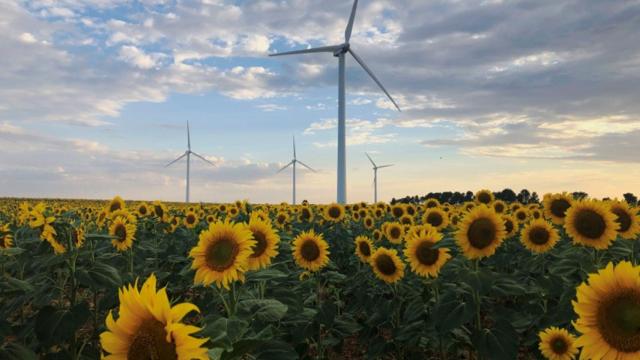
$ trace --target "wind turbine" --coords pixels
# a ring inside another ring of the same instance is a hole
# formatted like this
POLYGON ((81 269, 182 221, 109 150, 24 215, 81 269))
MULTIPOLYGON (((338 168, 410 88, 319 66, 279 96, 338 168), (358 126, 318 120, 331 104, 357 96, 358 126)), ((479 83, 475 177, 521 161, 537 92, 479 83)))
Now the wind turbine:
POLYGON ((292 161, 280 169, 277 173, 279 173, 283 171, 289 167, 292 166, 292 204, 295 205, 296 203, 296 164, 298 163, 303 166, 312 171, 312 172, 316 172, 315 170, 301 161, 297 160, 296 151, 295 137, 293 137, 293 157, 292 161))
POLYGON ((346 204, 346 127, 345 96, 345 71, 346 53, 350 53, 353 57, 381 89, 400 112, 400 109, 398 105, 375 75, 365 63, 361 57, 357 55, 351 47, 349 42, 351 37, 353 27, 358 3, 358 0, 355 0, 345 32, 345 40, 343 44, 330 46, 319 47, 301 50, 272 54, 269 56, 277 56, 316 53, 328 52, 339 58, 339 77, 338 96, 339 100, 338 113, 338 147, 337 170, 337 202, 341 204, 346 204))
POLYGON ((384 165, 378 166, 372 159, 367 152, 365 154, 373 166, 374 174, 374 203, 377 203, 378 194, 377 179, 377 175, 378 169, 379 169, 390 167, 394 165, 392 164, 388 165, 384 165))
POLYGON ((187 163, 186 170, 186 198, 185 202, 188 203, 190 202, 190 164, 191 154, 197 157, 211 165, 215 167, 215 164, 210 161, 206 159, 202 156, 195 152, 191 151, 191 147, 190 134, 189 123, 187 120, 187 135, 188 145, 187 149, 184 154, 179 157, 168 164, 164 167, 166 168, 177 162, 186 156, 187 163))

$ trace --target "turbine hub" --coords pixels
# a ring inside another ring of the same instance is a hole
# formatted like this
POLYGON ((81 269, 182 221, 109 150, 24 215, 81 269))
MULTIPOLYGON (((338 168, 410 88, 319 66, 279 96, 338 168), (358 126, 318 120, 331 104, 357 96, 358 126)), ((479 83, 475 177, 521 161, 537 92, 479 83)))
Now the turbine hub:
POLYGON ((343 43, 340 48, 334 52, 334 57, 338 57, 341 55, 347 53, 350 48, 350 44, 348 43, 343 43))

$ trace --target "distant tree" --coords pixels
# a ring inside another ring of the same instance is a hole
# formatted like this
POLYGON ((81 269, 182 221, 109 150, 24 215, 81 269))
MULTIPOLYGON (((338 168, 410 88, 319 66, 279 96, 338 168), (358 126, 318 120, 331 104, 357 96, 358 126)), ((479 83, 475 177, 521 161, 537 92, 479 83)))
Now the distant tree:
POLYGON ((585 192, 579 191, 572 193, 573 198, 577 200, 581 200, 587 198, 588 196, 589 195, 585 192))
POLYGON ((517 196, 517 200, 521 203, 525 204, 528 203, 530 195, 530 192, 526 189, 522 189, 518 195, 517 196))
POLYGON ((638 201, 638 199, 634 194, 630 193, 625 193, 623 196, 625 200, 628 204, 633 206, 637 205, 638 201))
POLYGON ((474 197, 474 193, 470 191, 467 191, 464 197, 464 201, 466 202, 468 201, 472 201, 474 197))
POLYGON ((540 200, 538 195, 537 192, 534 191, 531 195, 530 200, 529 198, 529 203, 540 203, 540 200))
POLYGON ((512 190, 508 188, 502 190, 497 197, 499 199, 506 202, 514 202, 516 199, 516 193, 512 190))

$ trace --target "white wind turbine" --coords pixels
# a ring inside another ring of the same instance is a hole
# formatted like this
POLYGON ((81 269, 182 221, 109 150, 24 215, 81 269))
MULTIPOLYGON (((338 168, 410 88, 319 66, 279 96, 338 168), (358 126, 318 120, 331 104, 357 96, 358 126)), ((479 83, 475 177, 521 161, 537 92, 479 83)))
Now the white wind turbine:
POLYGON ((367 152, 365 154, 373 166, 374 174, 374 203, 377 203, 378 195, 378 186, 377 179, 378 179, 377 175, 378 169, 386 168, 389 167, 394 166, 393 164, 385 165, 378 166, 372 159, 367 152))
POLYGON ((337 203, 346 204, 346 124, 345 101, 345 72, 346 52, 350 53, 353 57, 360 65, 371 77, 400 112, 400 108, 382 84, 361 58, 354 52, 349 43, 355 18, 358 2, 358 0, 355 0, 353 6, 349 21, 345 31, 345 43, 338 45, 312 48, 303 50, 294 51, 272 54, 269 56, 277 56, 328 52, 339 58, 339 90, 338 129, 338 148, 337 171, 337 203))
POLYGON ((290 166, 292 166, 292 204, 295 205, 296 203, 296 164, 298 163, 303 166, 312 171, 312 172, 316 172, 315 170, 301 161, 297 159, 296 152, 295 137, 293 137, 293 157, 292 161, 280 169, 277 173, 279 173, 283 171, 290 166))
POLYGON ((211 165, 215 167, 215 164, 210 161, 206 159, 202 156, 195 152, 191 151, 191 147, 190 134, 189 123, 187 120, 187 135, 188 145, 187 149, 184 154, 179 157, 168 164, 164 167, 166 168, 177 162, 186 156, 187 163, 186 172, 186 198, 185 202, 188 203, 190 202, 190 164, 191 154, 197 157, 211 165))

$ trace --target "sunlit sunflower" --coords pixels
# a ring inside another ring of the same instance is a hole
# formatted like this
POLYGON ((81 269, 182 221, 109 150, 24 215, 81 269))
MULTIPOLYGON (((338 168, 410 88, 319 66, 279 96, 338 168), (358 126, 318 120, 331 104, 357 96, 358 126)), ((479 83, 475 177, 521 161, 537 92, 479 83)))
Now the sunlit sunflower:
POLYGON ((381 240, 383 236, 383 232, 378 229, 375 229, 372 234, 372 236, 373 240, 377 242, 381 240))
POLYGON ((106 360, 145 359, 209 359, 207 349, 201 346, 209 339, 200 339, 190 336, 202 329, 181 322, 185 315, 193 311, 199 312, 198 307, 190 303, 182 303, 172 306, 167 296, 166 287, 156 291, 156 278, 152 273, 139 290, 137 284, 124 287, 119 290, 119 301, 118 318, 114 319, 111 310, 106 319, 106 331, 99 335, 102 348, 108 355, 102 357, 106 360))
POLYGON ((208 224, 210 224, 216 221, 216 217, 212 214, 210 214, 206 216, 207 225, 208 224))
POLYGON ((379 207, 375 209, 373 213, 375 217, 376 218, 378 219, 384 216, 386 212, 385 209, 379 207))
POLYGON ((85 232, 83 228, 81 227, 77 227, 79 228, 73 228, 71 231, 72 242, 76 248, 80 248, 84 245, 85 239, 85 232))
POLYGON ((405 213, 413 217, 416 213, 416 209, 415 205, 411 204, 406 204, 405 207, 405 213))
POLYGON ((198 244, 190 250, 189 256, 193 259, 191 268, 197 270, 193 282, 207 286, 213 283, 217 286, 229 289, 229 285, 235 281, 244 281, 244 273, 247 269, 249 256, 253 253, 252 247, 257 243, 252 238, 252 234, 247 225, 242 223, 223 222, 219 221, 209 225, 208 229, 200 233, 198 244))
POLYGON ((400 280, 404 275, 405 265, 399 257, 395 249, 389 249, 381 247, 376 250, 372 255, 369 262, 376 276, 387 283, 394 283, 400 280))
POLYGON ((611 211, 615 214, 617 222, 619 226, 617 230, 620 236, 625 239, 636 239, 640 230, 640 220, 637 213, 637 210, 630 207, 627 202, 617 201, 612 201, 610 204, 611 211))
POLYGON ((102 210, 98 215, 97 220, 96 218, 96 223, 100 229, 101 228, 104 226, 108 216, 106 210, 102 210))
POLYGON ((357 212, 355 212, 351 214, 351 219, 355 222, 359 222, 360 220, 360 214, 357 212))
POLYGON ((399 218, 405 214, 405 208, 404 204, 399 203, 397 204, 392 205, 391 209, 391 213, 395 218, 399 218))
POLYGON ((549 219, 554 223, 560 225, 564 223, 566 215, 567 210, 571 207, 574 201, 572 196, 567 193, 562 193, 560 194, 545 194, 543 198, 543 205, 545 217, 549 219))
POLYGON ((422 227, 409 233, 405 245, 404 254, 413 272, 424 277, 437 277, 440 270, 451 257, 449 253, 449 249, 442 248, 437 249, 432 247, 442 239, 442 235, 433 227, 422 227))
POLYGON ((608 359, 625 360, 640 359, 640 266, 634 266, 629 262, 623 261, 614 266, 611 262, 597 273, 589 275, 588 282, 582 283, 577 289, 577 300, 573 302, 573 308, 578 317, 574 324, 575 329, 581 334, 576 341, 576 346, 582 348, 581 359, 608 359))
POLYGON ((141 203, 137 206, 137 210, 136 211, 138 216, 141 217, 145 217, 151 214, 151 211, 149 207, 146 203, 141 203))
POLYGON ((507 206, 504 201, 500 200, 495 200, 492 204, 492 206, 495 212, 499 214, 503 214, 507 210, 507 206))
POLYGON ((198 216, 195 212, 191 211, 188 211, 184 218, 184 226, 190 229, 195 228, 199 221, 199 217, 198 216))
POLYGON ((475 195, 475 199, 478 203, 488 205, 494 200, 494 196, 492 192, 490 190, 482 189, 484 190, 479 190, 475 195))
POLYGON ((426 208, 431 208, 438 207, 440 206, 440 202, 436 199, 434 198, 430 198, 425 201, 424 204, 426 208))
POLYGON ((374 227, 375 223, 373 217, 366 215, 363 219, 363 224, 365 228, 370 230, 371 229, 374 227))
POLYGON ((294 240, 292 243, 292 248, 293 256, 297 265, 308 271, 315 272, 321 269, 327 265, 329 261, 329 247, 322 234, 316 234, 313 229, 309 231, 300 233, 294 240))
POLYGON ((413 216, 412 216, 407 213, 407 214, 404 215, 400 217, 399 222, 404 225, 413 225, 414 221, 414 220, 413 216))
POLYGON ((386 237, 391 243, 398 244, 402 243, 404 235, 404 229, 403 225, 397 222, 391 222, 386 224, 383 229, 386 237))
POLYGON ((529 210, 523 207, 520 207, 512 214, 514 218, 518 223, 523 224, 527 221, 529 216, 529 210))
POLYGON ((355 252, 359 259, 364 263, 368 263, 371 256, 375 249, 371 241, 368 237, 364 236, 357 236, 355 240, 355 252))
POLYGON ((505 227, 505 233, 506 231, 505 238, 507 238, 513 236, 517 231, 519 226, 518 224, 512 216, 507 214, 502 214, 501 217, 504 223, 505 227))
POLYGON ((13 236, 11 232, 10 228, 8 224, 4 224, 6 225, 0 226, 0 248, 4 249, 9 248, 13 246, 13 236))
POLYGON ((456 233, 456 240, 458 245, 468 259, 476 259, 493 255, 504 239, 506 234, 504 223, 494 210, 484 205, 479 205, 470 211, 462 220, 456 233))
POLYGON ((327 205, 324 209, 324 211, 323 216, 325 220, 333 222, 338 222, 342 220, 344 218, 345 214, 345 210, 344 206, 341 205, 336 203, 331 203, 333 204, 327 205))
POLYGON ((109 214, 115 211, 125 209, 125 203, 123 199, 119 196, 115 196, 108 204, 106 209, 109 214))
POLYGON ((616 217, 608 205, 608 204, 594 200, 582 200, 574 202, 572 206, 568 209, 564 225, 566 232, 572 237, 574 244, 580 244, 598 249, 604 249, 608 248, 617 236, 617 231, 619 224, 615 222, 616 217))
POLYGON ((248 259, 248 270, 257 270, 268 267, 271 263, 273 258, 278 255, 278 246, 280 242, 280 238, 273 229, 270 223, 261 219, 256 216, 252 216, 248 225, 251 232, 256 243, 252 248, 252 253, 248 259))
POLYGON ((275 222, 276 226, 280 229, 284 229, 289 223, 289 215, 287 212, 281 211, 276 214, 275 218, 275 222))
POLYGON ((579 351, 575 345, 576 338, 565 329, 555 327, 551 327, 538 333, 539 339, 539 343, 538 347, 543 356, 548 360, 573 360, 579 351))
POLYGON ((128 222, 126 220, 124 217, 116 217, 112 222, 109 228, 109 235, 115 237, 111 242, 114 247, 119 251, 125 251, 132 247, 133 243, 135 239, 136 225, 128 222))
POLYGON ((449 218, 446 212, 441 209, 437 207, 426 209, 423 215, 422 220, 423 224, 428 224, 439 230, 445 229, 449 224, 449 218))
POLYGON ((548 222, 542 219, 532 220, 532 221, 523 227, 520 234, 520 239, 522 243, 526 248, 535 253, 543 253, 548 251, 555 246, 559 239, 559 235, 556 229, 548 222))
POLYGON ((537 208, 534 208, 529 210, 529 214, 532 219, 544 219, 542 210, 541 210, 537 208))
POLYGON ((126 221, 133 224, 137 224, 138 218, 127 210, 128 209, 121 209, 112 212, 109 214, 109 218, 112 222, 114 218, 120 217, 125 218, 126 221))

